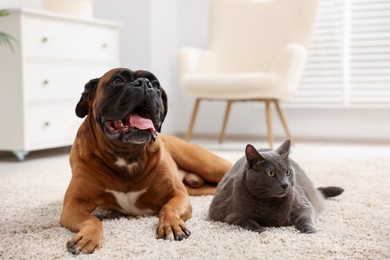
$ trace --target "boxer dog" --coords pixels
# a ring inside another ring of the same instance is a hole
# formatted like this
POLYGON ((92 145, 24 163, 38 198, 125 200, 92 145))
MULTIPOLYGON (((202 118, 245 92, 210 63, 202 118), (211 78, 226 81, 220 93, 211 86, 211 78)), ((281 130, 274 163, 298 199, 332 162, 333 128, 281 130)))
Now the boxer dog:
POLYGON ((182 240, 191 234, 184 222, 191 217, 192 211, 189 195, 213 194, 216 185, 231 167, 231 163, 196 145, 188 143, 172 136, 160 134, 162 124, 167 113, 167 96, 156 77, 152 73, 145 71, 133 71, 123 68, 117 68, 109 71, 101 77, 88 82, 76 107, 76 115, 81 118, 86 117, 79 129, 70 153, 70 163, 72 171, 72 177, 64 197, 63 209, 60 222, 62 226, 76 233, 67 243, 67 250, 73 254, 90 253, 102 246, 103 227, 101 221, 91 213, 98 207, 120 212, 127 215, 136 216, 155 214, 160 218, 157 230, 157 238, 173 240, 182 240))

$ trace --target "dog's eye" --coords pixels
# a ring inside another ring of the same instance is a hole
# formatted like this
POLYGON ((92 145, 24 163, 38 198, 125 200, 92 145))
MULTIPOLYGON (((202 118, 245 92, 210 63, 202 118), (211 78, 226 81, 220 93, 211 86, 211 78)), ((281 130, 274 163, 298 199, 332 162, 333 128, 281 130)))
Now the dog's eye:
POLYGON ((157 89, 160 89, 160 85, 158 80, 154 80, 152 81, 151 82, 152 86, 157 89))
POLYGON ((118 76, 114 78, 112 82, 112 84, 117 85, 125 83, 124 82, 123 78, 118 76))

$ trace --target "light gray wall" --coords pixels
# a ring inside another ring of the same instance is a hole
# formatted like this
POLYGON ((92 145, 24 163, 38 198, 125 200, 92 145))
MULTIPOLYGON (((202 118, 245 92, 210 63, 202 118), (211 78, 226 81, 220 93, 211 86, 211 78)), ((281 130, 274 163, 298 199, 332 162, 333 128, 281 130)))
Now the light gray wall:
POLYGON ((161 83, 168 94, 169 100, 169 112, 163 127, 163 132, 173 133, 177 132, 175 120, 178 116, 175 116, 176 98, 177 72, 175 56, 178 48, 177 43, 177 0, 94 0, 94 17, 104 19, 114 20, 122 23, 120 45, 121 55, 121 66, 136 70, 142 69, 151 71, 158 77, 161 83))
MULTIPOLYGON (((114 20, 122 22, 121 39, 121 65, 134 69, 149 69, 158 77, 169 94, 170 104, 168 116, 162 131, 168 133, 185 133, 193 105, 193 99, 183 96, 179 88, 176 59, 177 49, 182 46, 195 46, 203 48, 207 46, 207 23, 210 0, 94 0, 95 17, 114 20)), ((304 109, 290 108, 285 110, 285 114, 292 133, 295 137, 302 139, 376 140, 383 140, 390 141, 390 109, 304 109)), ((263 106, 250 103, 233 105, 232 112, 228 126, 227 134, 253 137, 266 135, 265 119, 263 106)), ((194 131, 195 134, 212 135, 217 135, 220 130, 225 104, 221 102, 205 102, 201 105, 194 131)), ((276 135, 284 137, 284 132, 274 112, 274 130, 276 135)))
POLYGON ((96 18, 112 20, 122 23, 121 31, 120 34, 121 66, 131 68, 136 68, 141 69, 150 67, 151 59, 150 44, 151 46, 151 36, 149 30, 151 26, 150 7, 150 1, 130 0, 94 0, 94 17, 96 18))

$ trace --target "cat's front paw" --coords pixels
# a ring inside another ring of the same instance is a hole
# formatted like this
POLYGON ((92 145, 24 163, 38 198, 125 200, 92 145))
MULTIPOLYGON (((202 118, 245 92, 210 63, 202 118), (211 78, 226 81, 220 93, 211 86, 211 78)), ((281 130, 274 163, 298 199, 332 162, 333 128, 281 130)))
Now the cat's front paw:
POLYGON ((316 227, 313 225, 307 224, 309 225, 304 225, 301 227, 297 229, 299 229, 301 233, 309 234, 314 233, 318 232, 317 231, 316 227))
POLYGON ((256 221, 249 218, 237 218, 233 220, 228 220, 231 222, 227 222, 241 227, 247 230, 253 231, 254 232, 261 233, 265 231, 265 228, 258 224, 256 221))
POLYGON ((263 227, 260 227, 252 230, 254 232, 261 233, 267 230, 263 227))

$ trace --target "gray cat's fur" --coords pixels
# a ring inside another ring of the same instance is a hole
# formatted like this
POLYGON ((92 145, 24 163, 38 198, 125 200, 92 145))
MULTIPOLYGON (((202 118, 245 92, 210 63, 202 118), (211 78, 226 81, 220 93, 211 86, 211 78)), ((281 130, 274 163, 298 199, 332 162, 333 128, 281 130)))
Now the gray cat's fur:
POLYGON ((224 177, 218 185, 216 193, 210 205, 209 214, 210 219, 240 226, 246 229, 257 232, 263 232, 265 228, 271 226, 275 227, 293 225, 303 233, 316 233, 316 217, 323 209, 323 202, 324 198, 336 196, 342 193, 344 189, 337 187, 315 188, 310 180, 298 164, 289 158, 291 142, 287 139, 276 151, 268 150, 257 150, 251 145, 247 145, 245 152, 246 156, 240 159, 224 177))

